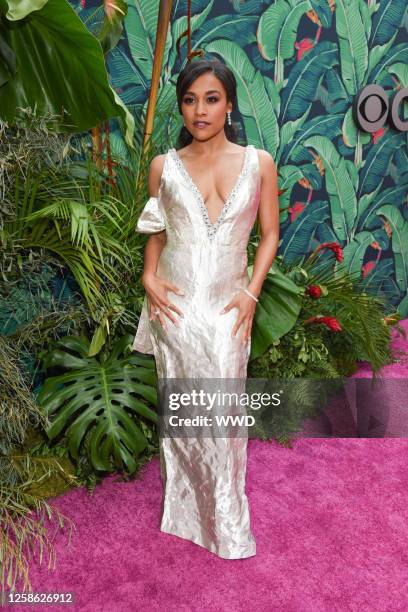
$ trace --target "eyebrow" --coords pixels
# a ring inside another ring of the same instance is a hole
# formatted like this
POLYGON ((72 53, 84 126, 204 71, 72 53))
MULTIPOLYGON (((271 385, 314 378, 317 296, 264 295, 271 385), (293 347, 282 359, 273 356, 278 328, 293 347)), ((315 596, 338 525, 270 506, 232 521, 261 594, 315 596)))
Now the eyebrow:
MULTIPOLYGON (((205 92, 206 94, 213 93, 221 93, 220 91, 216 90, 209 90, 205 92)), ((194 92, 190 91, 186 91, 188 92, 185 92, 185 96, 187 94, 191 94, 195 95, 194 92)))

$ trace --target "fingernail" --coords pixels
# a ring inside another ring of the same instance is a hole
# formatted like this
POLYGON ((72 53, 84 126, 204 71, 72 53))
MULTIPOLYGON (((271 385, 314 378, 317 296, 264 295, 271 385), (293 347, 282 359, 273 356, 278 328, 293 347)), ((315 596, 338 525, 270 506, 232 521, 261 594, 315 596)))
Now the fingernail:
POLYGON ((224 314, 225 313, 225 309, 224 309, 220 311, 220 314, 224 314))

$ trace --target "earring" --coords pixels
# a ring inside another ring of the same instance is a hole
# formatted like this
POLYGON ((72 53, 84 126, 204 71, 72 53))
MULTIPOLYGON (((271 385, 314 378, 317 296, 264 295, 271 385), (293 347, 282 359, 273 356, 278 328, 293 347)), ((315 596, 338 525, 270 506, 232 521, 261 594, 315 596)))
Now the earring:
POLYGON ((229 125, 231 125, 231 112, 227 112, 228 124, 229 125))

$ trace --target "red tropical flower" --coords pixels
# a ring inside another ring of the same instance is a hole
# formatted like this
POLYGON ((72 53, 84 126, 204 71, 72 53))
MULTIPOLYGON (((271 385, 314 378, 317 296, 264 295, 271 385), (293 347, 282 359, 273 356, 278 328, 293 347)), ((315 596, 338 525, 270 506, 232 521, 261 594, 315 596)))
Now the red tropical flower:
POLYGON ((304 322, 304 324, 313 323, 317 323, 326 325, 326 327, 332 331, 339 332, 337 331, 342 331, 342 327, 338 321, 335 317, 326 316, 322 316, 318 315, 318 316, 311 317, 304 322))
POLYGON ((376 131, 372 133, 373 144, 377 144, 378 140, 385 134, 385 129, 382 127, 376 131))
POLYGON ((306 290, 306 294, 313 298, 317 299, 321 297, 322 293, 320 286, 316 285, 309 285, 306 290))
POLYGON ((298 215, 304 210, 305 206, 304 202, 296 201, 293 206, 289 207, 288 210, 290 213, 290 222, 294 222, 298 215))
POLYGON ((326 242, 320 244, 315 251, 316 253, 323 249, 330 249, 334 254, 338 262, 342 262, 343 260, 343 252, 342 248, 340 244, 335 242, 326 242))
POLYGON ((375 260, 371 260, 362 266, 362 277, 365 277, 371 271, 376 267, 377 261, 375 260))
POLYGON ((299 42, 295 42, 295 47, 297 50, 296 62, 302 59, 303 55, 309 51, 313 48, 315 43, 312 39, 308 38, 304 38, 299 42))

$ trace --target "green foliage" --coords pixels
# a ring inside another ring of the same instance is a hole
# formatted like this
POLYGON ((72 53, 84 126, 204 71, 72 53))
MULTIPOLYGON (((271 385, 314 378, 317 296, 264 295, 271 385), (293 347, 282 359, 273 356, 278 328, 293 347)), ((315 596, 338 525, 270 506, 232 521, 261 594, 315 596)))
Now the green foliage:
MULTIPOLYGON (((405 135, 385 126, 384 132, 374 135, 358 131, 351 115, 355 93, 366 84, 374 83, 384 86, 390 94, 407 85, 405 67, 408 61, 408 49, 403 40, 407 11, 406 0, 368 3, 364 0, 340 3, 311 0, 277 0, 273 2, 230 3, 229 9, 197 0, 192 7, 191 50, 203 49, 207 58, 218 57, 232 70, 237 81, 237 119, 242 140, 270 152, 278 168, 281 188, 288 189, 280 198, 281 242, 279 252, 287 262, 296 261, 322 241, 339 240, 344 250, 345 264, 349 273, 361 275, 363 263, 370 259, 372 244, 380 243, 383 255, 366 280, 386 295, 388 302, 398 308, 402 317, 408 316, 408 297, 400 276, 407 273, 401 263, 398 240, 393 237, 390 254, 384 255, 389 247, 388 229, 382 217, 372 221, 381 205, 389 205, 402 213, 407 187, 407 160, 405 135), (316 28, 315 38, 302 35, 303 22, 312 27, 316 28), (289 214, 290 202, 304 207, 299 215, 289 214)), ((111 51, 106 57, 113 84, 125 101, 139 109, 145 109, 153 59, 153 44, 159 1, 139 0, 136 6, 130 5, 124 21, 124 37, 129 46, 127 54, 124 45, 111 51)), ((153 133, 174 141, 181 126, 176 100, 175 83, 186 62, 186 37, 181 42, 181 60, 175 54, 175 41, 186 28, 185 11, 179 2, 169 29, 163 56, 163 68, 153 133)), ((86 18, 93 9, 85 9, 79 13, 86 18)), ((115 147, 119 151, 119 136, 116 131, 115 147)))
POLYGON ((16 276, 24 261, 43 256, 44 251, 53 255, 59 263, 67 266, 77 282, 93 316, 110 302, 110 293, 123 282, 123 269, 132 274, 131 254, 123 243, 122 228, 127 213, 122 202, 105 188, 105 177, 99 173, 89 156, 82 162, 73 162, 66 157, 68 153, 75 154, 72 146, 65 142, 63 151, 58 148, 58 141, 53 143, 53 154, 43 156, 43 148, 47 141, 42 132, 45 126, 32 120, 28 129, 3 127, 0 140, 0 150, 6 154, 7 163, 3 168, 5 209, 3 213, 2 241, 4 246, 2 268, 3 277, 16 276), (26 153, 22 145, 31 137, 33 141, 26 153))
POLYGON ((35 108, 38 116, 49 114, 60 115, 48 125, 60 131, 77 132, 90 129, 110 117, 121 116, 126 125, 126 142, 133 147, 134 127, 133 117, 109 84, 102 49, 99 42, 89 32, 66 0, 38 0, 27 9, 27 4, 19 5, 13 0, 5 0, 4 4, 0 5, 0 64, 1 68, 0 87, 0 118, 11 124, 19 123, 22 108, 35 108))
POLYGON ((271 343, 275 341, 288 332, 295 324, 299 314, 302 300, 303 288, 298 286, 279 269, 278 265, 274 262, 264 282, 263 287, 255 313, 252 330, 251 359, 255 359, 261 355, 271 343))
POLYGON ((336 365, 335 359, 327 347, 327 339, 330 332, 321 328, 313 328, 309 326, 302 326, 298 324, 291 329, 288 333, 272 343, 266 351, 259 357, 249 362, 248 369, 248 376, 256 378, 273 378, 292 379, 304 377, 311 378, 335 378, 339 376, 340 372, 336 365))
POLYGON ((125 336, 117 340, 110 351, 106 349, 96 357, 89 357, 89 342, 83 337, 70 336, 59 341, 56 348, 45 357, 45 368, 63 367, 65 373, 47 378, 38 398, 41 406, 52 422, 46 433, 52 441, 62 432, 66 435, 71 455, 77 460, 81 451, 85 435, 90 429, 90 461, 95 470, 110 471, 117 467, 125 467, 131 474, 137 469, 136 458, 148 445, 144 430, 146 423, 157 423, 157 414, 143 400, 153 405, 157 404, 156 384, 157 380, 153 360, 130 354, 131 336, 125 336))
MULTIPOLYGON (((358 280, 354 279, 338 262, 333 266, 320 264, 323 251, 313 253, 302 265, 285 264, 279 255, 274 262, 274 269, 296 288, 299 301, 298 315, 287 332, 276 337, 269 337, 261 354, 253 357, 252 346, 249 367, 252 377, 294 378, 299 377, 328 377, 347 376, 353 372, 357 361, 368 361, 375 375, 383 366, 393 363, 390 328, 384 319, 389 309, 385 301, 367 294, 358 280), (309 318, 317 316, 334 317, 341 326, 341 331, 335 332, 315 323, 304 324, 309 318), (322 296, 317 299, 307 296, 306 288, 312 285, 319 286, 322 296)), ((258 336, 265 338, 264 327, 280 317, 278 309, 271 309, 268 314, 254 312, 258 336)), ((275 302, 285 304, 287 294, 278 286, 265 282, 260 297, 260 303, 264 300, 263 293, 272 294, 275 302)), ((271 277, 268 271, 267 280, 271 277)))
POLYGON ((25 453, 14 452, 0 458, 0 559, 0 582, 3 594, 7 589, 15 591, 17 584, 24 590, 32 589, 29 577, 29 569, 34 560, 42 562, 47 558, 50 569, 55 569, 56 554, 52 539, 49 534, 50 525, 46 526, 46 521, 58 528, 69 527, 69 542, 74 525, 71 519, 46 502, 39 490, 43 483, 65 469, 55 460, 41 461, 25 453))
POLYGON ((17 348, 4 337, 0 336, 0 361, 2 365, 0 369, 0 454, 6 455, 19 444, 23 443, 27 430, 31 424, 35 424, 44 426, 48 423, 34 401, 27 376, 22 369, 17 348))

